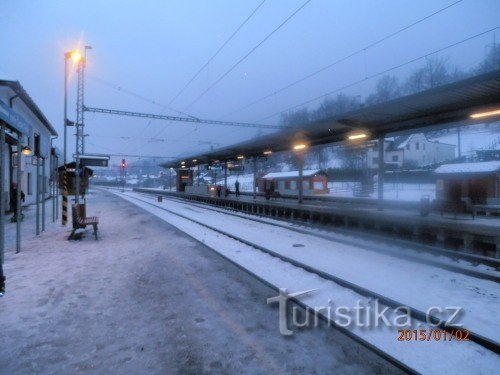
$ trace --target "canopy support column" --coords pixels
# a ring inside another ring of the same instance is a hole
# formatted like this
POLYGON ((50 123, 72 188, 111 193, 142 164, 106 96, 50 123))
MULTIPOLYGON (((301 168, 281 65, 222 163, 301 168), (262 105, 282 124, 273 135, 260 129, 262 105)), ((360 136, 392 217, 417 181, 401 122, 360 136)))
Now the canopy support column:
POLYGON ((385 164, 384 153, 384 136, 382 135, 378 140, 378 210, 383 210, 383 201, 384 197, 383 193, 384 183, 384 168, 385 164))
POLYGON ((303 164, 304 154, 300 152, 301 153, 297 153, 297 157, 298 175, 298 203, 301 204, 303 203, 303 164))
POLYGON ((227 189, 227 161, 225 161, 224 164, 224 187, 226 191, 227 189))
POLYGON ((257 157, 253 157, 253 199, 256 199, 256 194, 257 176, 257 157))

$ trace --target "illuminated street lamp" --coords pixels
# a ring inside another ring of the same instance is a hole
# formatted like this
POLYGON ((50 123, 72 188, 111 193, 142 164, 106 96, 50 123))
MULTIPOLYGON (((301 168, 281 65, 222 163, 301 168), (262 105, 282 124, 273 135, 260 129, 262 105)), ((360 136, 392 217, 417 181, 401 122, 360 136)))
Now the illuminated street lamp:
POLYGON ((487 111, 483 112, 475 113, 469 116, 473 119, 477 119, 480 118, 489 117, 493 116, 500 115, 500 109, 498 109, 496 110, 487 111))
POLYGON ((297 144, 293 146, 293 149, 296 151, 305 150, 307 147, 307 145, 303 143, 299 143, 301 144, 297 144))
POLYGON ((29 156, 32 154, 32 150, 29 146, 26 146, 22 147, 21 151, 22 155, 29 156))
POLYGON ((71 122, 67 118, 67 89, 68 71, 67 64, 68 60, 72 60, 74 64, 78 63, 82 58, 82 54, 77 50, 73 50, 64 54, 64 121, 63 125, 64 135, 64 142, 63 161, 65 165, 67 161, 67 126, 70 126, 71 122))
POLYGON ((365 133, 358 133, 356 134, 352 134, 348 136, 348 139, 351 140, 356 140, 363 139, 367 137, 367 134, 365 133))

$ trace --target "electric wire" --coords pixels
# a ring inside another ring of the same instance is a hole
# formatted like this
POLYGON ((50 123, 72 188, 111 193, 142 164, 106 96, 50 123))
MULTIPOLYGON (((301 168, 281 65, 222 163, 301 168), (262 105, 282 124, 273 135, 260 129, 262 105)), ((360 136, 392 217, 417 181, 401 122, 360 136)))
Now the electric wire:
POLYGON ((234 64, 214 82, 206 89, 191 102, 184 110, 187 110, 193 106, 194 104, 219 83, 230 73, 256 50, 262 45, 273 35, 285 25, 289 21, 305 7, 311 0, 307 0, 289 16, 272 31, 262 40, 249 51, 234 64))
POLYGON ((238 27, 231 35, 207 61, 189 80, 179 91, 169 102, 167 105, 168 106, 174 102, 185 90, 201 73, 215 58, 224 48, 236 35, 243 27, 253 16, 265 2, 267 0, 262 0, 259 4, 251 13, 238 27))
MULTIPOLYGON (((201 73, 210 63, 224 48, 236 35, 243 27, 253 16, 260 8, 265 2, 267 0, 263 0, 237 28, 231 35, 222 45, 195 74, 184 86, 169 102, 167 105, 168 108, 184 91, 201 73)), ((143 132, 147 130, 151 124, 153 120, 149 120, 146 126, 143 130, 143 132)), ((170 122, 159 131, 155 137, 163 132, 170 123, 170 122)), ((146 145, 144 144, 134 149, 135 150, 140 149, 146 145)), ((196 126, 195 131, 198 130, 196 126)), ((192 132, 188 133, 191 134, 192 132)))
POLYGON ((452 7, 462 2, 464 0, 458 0, 410 24, 396 31, 391 33, 380 39, 365 46, 311 73, 286 85, 279 89, 257 99, 252 102, 229 113, 221 117, 221 119, 248 108, 263 101, 292 87, 317 75, 359 54, 364 52, 369 49, 380 44, 405 31, 452 7))
POLYGON ((415 62, 451 48, 496 30, 500 28, 500 26, 497 26, 459 41, 433 51, 426 54, 397 65, 353 82, 329 92, 325 93, 303 102, 292 106, 268 116, 261 118, 255 122, 260 122, 274 117, 283 113, 288 112, 299 107, 302 107, 317 100, 328 96, 354 86, 366 81, 380 76, 415 62))
MULTIPOLYGON (((263 44, 273 35, 306 6, 311 0, 307 0, 289 16, 272 31, 269 34, 242 57, 229 69, 223 74, 213 83, 189 104, 184 110, 185 112, 190 108, 209 91, 214 87, 221 81, 249 56, 263 44)), ((167 123, 159 132, 155 134, 153 138, 157 137, 165 131, 167 123)), ((142 148, 145 144, 137 148, 139 149, 142 148)), ((188 134, 190 134, 196 131, 196 129, 188 134)))

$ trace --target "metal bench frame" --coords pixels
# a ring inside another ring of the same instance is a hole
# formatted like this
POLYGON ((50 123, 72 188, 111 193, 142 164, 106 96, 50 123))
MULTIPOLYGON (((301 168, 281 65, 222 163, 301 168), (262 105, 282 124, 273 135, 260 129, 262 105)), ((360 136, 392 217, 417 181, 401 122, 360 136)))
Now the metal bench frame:
POLYGON ((81 217, 77 204, 73 204, 72 207, 73 229, 69 239, 73 239, 77 229, 86 228, 86 226, 91 225, 93 226, 94 235, 96 240, 98 239, 97 234, 99 220, 97 216, 87 217, 81 217))

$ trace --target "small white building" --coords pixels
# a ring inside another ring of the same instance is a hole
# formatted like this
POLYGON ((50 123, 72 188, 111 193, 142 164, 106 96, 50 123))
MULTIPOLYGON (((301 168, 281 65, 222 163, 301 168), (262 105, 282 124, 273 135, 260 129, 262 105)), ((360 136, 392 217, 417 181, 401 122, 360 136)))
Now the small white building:
POLYGON ((52 153, 51 138, 58 136, 56 131, 39 108, 18 81, 0 80, 0 121, 3 125, 5 130, 5 140, 1 162, 1 178, 4 188, 4 207, 9 210, 9 195, 12 182, 17 182, 17 143, 20 136, 21 148, 28 148, 32 151, 30 155, 21 155, 21 181, 19 185, 26 196, 25 204, 33 204, 36 200, 36 190, 37 178, 40 183, 40 192, 45 185, 45 198, 50 197, 49 181, 51 174, 51 157, 52 153))
MULTIPOLYGON (((384 162, 387 164, 392 164, 398 167, 406 166, 411 167, 417 167, 435 164, 451 160, 455 158, 455 145, 430 140, 422 133, 405 136, 386 138, 384 142, 384 162)), ((367 154, 367 162, 368 168, 378 168, 378 141, 374 140, 368 149, 367 154)))

